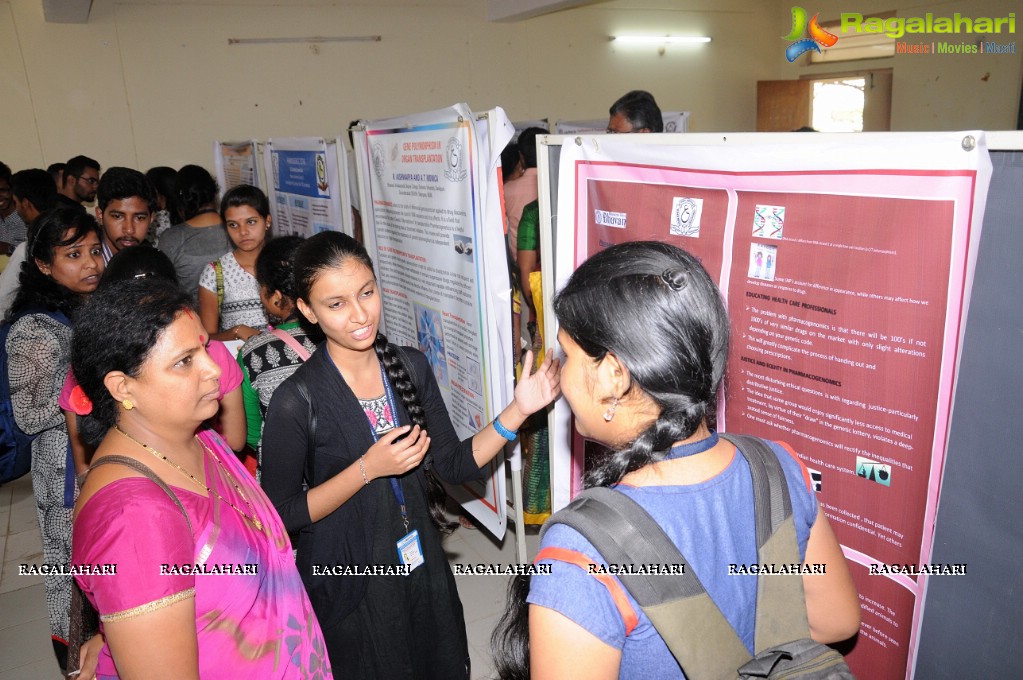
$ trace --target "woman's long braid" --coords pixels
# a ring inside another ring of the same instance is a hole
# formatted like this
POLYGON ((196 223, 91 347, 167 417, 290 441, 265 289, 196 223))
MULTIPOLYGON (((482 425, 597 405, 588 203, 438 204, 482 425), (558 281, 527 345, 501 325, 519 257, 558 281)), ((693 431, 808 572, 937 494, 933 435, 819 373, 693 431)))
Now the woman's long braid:
POLYGON ((584 487, 607 486, 618 483, 625 475, 650 463, 662 460, 675 442, 689 438, 696 431, 706 412, 705 404, 698 404, 680 411, 663 411, 656 421, 638 435, 629 447, 611 454, 600 464, 587 473, 584 487))
MULTIPOLYGON (((412 425, 419 425, 422 429, 427 430, 426 413, 419 401, 415 386, 396 351, 383 334, 378 333, 374 348, 385 370, 392 387, 402 401, 412 425)), ((427 484, 427 498, 432 522, 442 534, 450 534, 458 524, 448 521, 444 511, 447 496, 447 492, 431 470, 429 464, 432 460, 432 452, 425 458, 424 472, 427 484)))

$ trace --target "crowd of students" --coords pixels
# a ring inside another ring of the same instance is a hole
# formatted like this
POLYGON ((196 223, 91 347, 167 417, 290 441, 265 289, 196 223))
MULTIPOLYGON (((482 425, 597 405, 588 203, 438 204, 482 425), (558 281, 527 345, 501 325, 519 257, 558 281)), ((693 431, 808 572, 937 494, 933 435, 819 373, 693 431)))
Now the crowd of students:
MULTIPOLYGON (((75 575, 47 574, 45 588, 54 646, 61 668, 85 678, 469 678, 469 652, 462 606, 440 541, 448 526, 439 508, 438 479, 454 484, 474 479, 529 419, 564 393, 580 433, 614 452, 593 466, 586 484, 616 488, 644 507, 685 554, 747 649, 753 651, 756 580, 724 577, 727 562, 756 562, 750 469, 731 443, 714 432, 713 412, 727 358, 728 322, 719 292, 696 258, 673 246, 646 242, 610 247, 582 265, 554 301, 565 363, 527 351, 511 403, 475 435, 459 441, 426 356, 414 348, 393 346, 381 332, 382 301, 372 259, 361 243, 339 232, 273 239, 268 198, 255 186, 234 187, 219 200, 216 181, 199 166, 141 172, 76 157, 56 183, 45 170, 0 171, 0 239, 15 256, 2 275, 16 274, 5 318, 12 402, 18 427, 37 436, 32 445, 32 473, 46 564, 81 566, 75 575), (89 640, 71 639, 80 615, 76 588, 99 615, 99 632, 89 640), (24 242, 4 199, 6 183, 24 225, 24 242), (234 356, 221 341, 245 341, 234 356), (81 205, 95 199, 95 218, 81 205), (116 576, 97 570, 116 564, 116 576)), ((504 622, 495 635, 495 656, 501 677, 569 678, 686 677, 682 669, 632 596, 579 566, 603 560, 584 535, 557 523, 544 536, 538 560, 552 572, 515 585, 504 622)), ((827 563, 826 576, 803 576, 809 632, 819 641, 838 641, 855 634, 859 619, 857 596, 841 552, 794 455, 771 445, 788 481, 800 560, 827 563)), ((519 265, 536 266, 535 192, 520 211, 519 265)))
POLYGON ((538 372, 520 382, 513 402, 471 439, 458 441, 426 358, 414 349, 393 347, 378 330, 382 312, 372 261, 358 241, 337 232, 268 240, 272 224, 266 195, 254 186, 237 186, 216 202, 216 184, 204 169, 188 165, 176 174, 173 194, 159 199, 151 181, 137 170, 89 166, 98 182, 68 178, 69 199, 59 205, 51 177, 41 215, 30 219, 12 303, 5 316, 12 405, 18 426, 34 435, 32 472, 47 565, 117 565, 117 573, 46 574, 46 591, 55 651, 63 670, 81 669, 81 677, 229 677, 330 677, 332 664, 349 677, 468 677, 468 647, 460 600, 443 552, 434 476, 453 484, 477 477, 525 419, 557 396, 559 368, 549 355, 538 372), (68 660, 76 586, 99 614, 99 632, 68 660), (407 576, 323 577, 324 565, 395 566, 407 576), (154 217, 162 204, 176 223, 160 235, 158 249, 148 245, 154 217), (257 451, 259 485, 237 456, 248 445, 257 451), (245 340, 236 359, 218 340, 245 340), (72 200, 96 200, 96 218, 72 200))

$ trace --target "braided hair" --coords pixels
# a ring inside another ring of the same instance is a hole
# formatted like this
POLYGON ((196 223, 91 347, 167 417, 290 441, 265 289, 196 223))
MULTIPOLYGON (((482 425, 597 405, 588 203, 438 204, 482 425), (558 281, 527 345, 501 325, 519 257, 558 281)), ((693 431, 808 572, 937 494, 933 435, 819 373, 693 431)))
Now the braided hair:
MULTIPOLYGON (((311 237, 298 247, 294 255, 295 289, 298 297, 308 301, 314 282, 324 270, 338 268, 350 259, 354 259, 375 273, 372 261, 364 247, 353 238, 340 232, 324 231, 311 237)), ((426 412, 419 400, 415 385, 396 347, 388 342, 385 336, 378 332, 374 345, 374 349, 395 392, 401 400, 412 424, 427 429, 426 412)), ((450 534, 457 524, 447 520, 444 510, 447 495, 445 489, 431 470, 432 454, 428 453, 424 461, 423 469, 427 485, 427 495, 432 522, 442 534, 450 534)))
MULTIPOLYGON (((657 242, 632 242, 609 247, 584 262, 573 274, 564 288, 555 296, 554 307, 561 329, 590 357, 598 362, 611 352, 627 367, 632 381, 627 391, 641 389, 659 408, 659 417, 627 446, 604 457, 586 475, 585 486, 609 486, 620 481, 625 474, 663 459, 674 442, 691 437, 703 421, 713 416, 718 388, 724 373, 729 339, 729 325, 721 296, 712 279, 695 257, 675 246, 657 242)), ((514 576, 508 587, 505 612, 492 633, 491 646, 499 679, 522 680, 529 678, 528 606, 529 576, 514 576)))

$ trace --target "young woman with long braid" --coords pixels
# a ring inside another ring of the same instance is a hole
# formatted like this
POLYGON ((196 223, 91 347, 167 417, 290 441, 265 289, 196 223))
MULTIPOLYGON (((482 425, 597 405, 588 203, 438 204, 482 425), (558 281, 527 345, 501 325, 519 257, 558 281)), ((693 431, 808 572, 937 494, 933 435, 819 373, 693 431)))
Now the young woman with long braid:
MULTIPOLYGON (((733 445, 716 433, 711 422, 728 355, 729 323, 719 290, 696 257, 672 245, 655 242, 633 242, 608 247, 584 262, 554 299, 559 343, 565 354, 562 386, 579 434, 607 446, 614 452, 597 460, 585 479, 586 485, 610 487, 634 500, 653 517, 682 553, 716 605, 752 654, 757 603, 757 578, 729 575, 728 564, 757 562, 751 467, 733 445)), ((510 606, 493 636, 498 677, 540 680, 626 680, 651 678, 681 680, 687 677, 653 624, 615 575, 602 580, 585 564, 607 564, 595 547, 576 530, 555 522, 544 535, 536 562, 551 566, 551 574, 529 579, 516 577, 510 590, 510 606)), ((859 629, 859 601, 843 553, 810 487, 805 467, 786 446, 769 443, 786 477, 800 555, 806 563, 826 564, 826 573, 803 576, 807 619, 813 639, 824 643, 845 640, 859 629)))
POLYGON ((365 249, 349 236, 327 231, 308 239, 295 254, 295 273, 300 313, 321 327, 327 341, 273 395, 264 425, 262 485, 292 533, 297 532, 297 562, 325 636, 329 655, 340 676, 348 678, 455 680, 468 677, 468 649, 461 603, 430 512, 423 460, 430 456, 433 472, 450 484, 480 478, 480 469, 494 458, 528 415, 544 407, 559 394, 558 363, 548 356, 538 372, 519 381, 513 401, 497 418, 469 439, 458 441, 427 358, 417 350, 392 345, 378 332, 382 307, 372 263, 365 249), (397 575, 354 573, 368 567, 390 567, 397 575))

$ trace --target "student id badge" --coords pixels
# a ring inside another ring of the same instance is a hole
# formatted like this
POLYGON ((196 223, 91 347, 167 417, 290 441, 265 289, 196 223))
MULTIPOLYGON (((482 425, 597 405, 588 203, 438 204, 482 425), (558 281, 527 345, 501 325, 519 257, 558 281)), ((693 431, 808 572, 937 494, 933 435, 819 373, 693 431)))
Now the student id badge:
POLYGON ((417 530, 413 530, 401 539, 397 541, 397 546, 401 563, 409 567, 409 572, 425 563, 425 560, 417 530))

